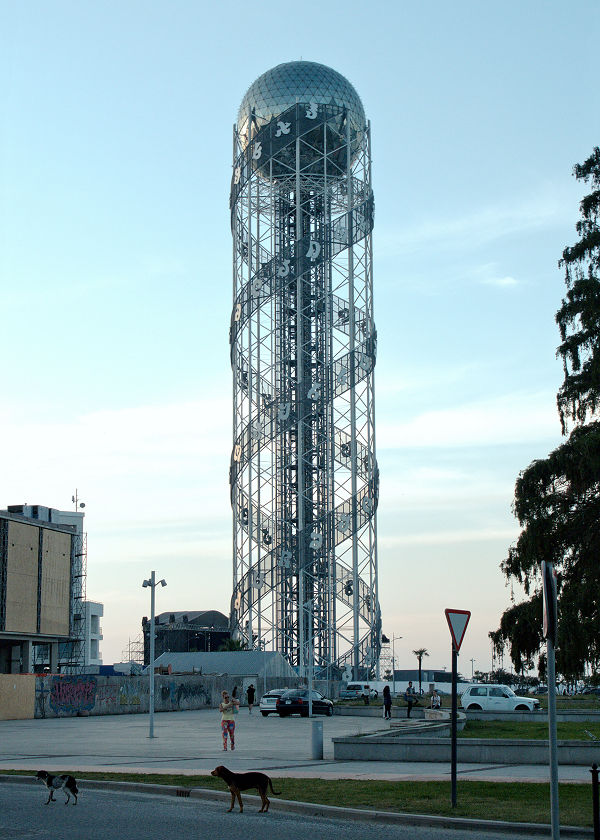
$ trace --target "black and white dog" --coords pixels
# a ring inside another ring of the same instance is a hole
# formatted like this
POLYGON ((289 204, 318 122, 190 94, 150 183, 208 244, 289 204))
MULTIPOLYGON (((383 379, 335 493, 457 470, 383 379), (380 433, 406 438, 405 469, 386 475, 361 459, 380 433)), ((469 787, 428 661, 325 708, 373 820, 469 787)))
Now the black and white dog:
POLYGON ((49 794, 46 805, 51 801, 56 801, 54 798, 54 791, 62 790, 66 797, 65 805, 68 805, 71 795, 74 797, 74 805, 77 805, 77 796, 79 792, 75 778, 71 775, 66 774, 58 775, 52 775, 42 770, 36 773, 36 779, 42 781, 49 790, 49 794))

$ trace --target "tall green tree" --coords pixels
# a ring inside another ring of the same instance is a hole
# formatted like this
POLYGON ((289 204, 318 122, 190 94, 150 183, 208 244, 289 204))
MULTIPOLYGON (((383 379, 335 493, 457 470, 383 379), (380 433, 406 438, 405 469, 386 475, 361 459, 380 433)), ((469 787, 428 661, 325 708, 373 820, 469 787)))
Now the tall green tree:
POLYGON ((581 216, 576 226, 579 239, 573 246, 565 248, 559 264, 565 271, 566 294, 556 315, 561 339, 557 354, 563 361, 564 379, 557 395, 558 411, 565 441, 544 459, 535 461, 519 475, 515 488, 514 511, 523 530, 501 567, 507 579, 514 578, 522 584, 529 599, 508 608, 502 616, 499 629, 490 634, 497 648, 508 644, 513 665, 520 672, 542 648, 542 602, 540 566, 542 560, 554 562, 557 572, 559 615, 557 669, 567 680, 581 676, 587 664, 596 672, 600 664, 600 148, 596 147, 585 162, 574 167, 574 176, 592 188, 580 203, 581 216))

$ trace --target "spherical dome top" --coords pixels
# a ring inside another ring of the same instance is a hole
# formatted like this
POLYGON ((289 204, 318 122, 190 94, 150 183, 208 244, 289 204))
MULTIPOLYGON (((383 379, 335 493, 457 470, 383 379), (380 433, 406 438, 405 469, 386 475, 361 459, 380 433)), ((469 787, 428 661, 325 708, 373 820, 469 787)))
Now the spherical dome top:
POLYGON ((363 107, 360 99, 353 86, 340 74, 331 68, 318 63, 306 61, 295 61, 281 64, 264 73, 250 86, 243 99, 239 109, 237 125, 240 135, 246 135, 249 117, 253 113, 259 128, 298 102, 306 103, 331 104, 346 107, 351 129, 354 135, 358 135, 364 130, 366 121, 363 107))

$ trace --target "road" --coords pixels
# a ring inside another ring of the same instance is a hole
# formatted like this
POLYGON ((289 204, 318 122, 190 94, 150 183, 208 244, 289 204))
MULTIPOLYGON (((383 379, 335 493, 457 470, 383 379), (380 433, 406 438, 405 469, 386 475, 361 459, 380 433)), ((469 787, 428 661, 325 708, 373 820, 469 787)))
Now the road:
MULTIPOLYGON (((394 840, 399 837, 408 840, 448 840, 449 828, 394 826, 381 823, 319 818, 276 812, 258 813, 258 804, 246 802, 244 814, 226 812, 227 804, 223 803, 126 792, 106 792, 93 789, 82 791, 78 806, 64 806, 62 793, 56 794, 58 802, 45 806, 46 790, 42 785, 19 785, 0 782, 0 840, 47 840, 54 838, 69 840, 163 840, 167 837, 182 837, 245 838, 249 840, 307 840, 339 840, 342 831, 344 840, 363 840, 367 834, 370 840, 394 840)), ((514 840, 514 831, 486 833, 478 829, 475 835, 473 831, 451 830, 453 840, 514 840)), ((534 835, 519 834, 525 840, 534 835)))

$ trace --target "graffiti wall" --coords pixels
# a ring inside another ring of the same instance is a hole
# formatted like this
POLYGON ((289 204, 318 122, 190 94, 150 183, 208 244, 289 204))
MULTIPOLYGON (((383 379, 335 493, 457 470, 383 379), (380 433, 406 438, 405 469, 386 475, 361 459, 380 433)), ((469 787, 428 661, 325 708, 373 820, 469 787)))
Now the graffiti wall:
MULTIPOLYGON (((147 713, 149 709, 149 676, 144 676, 44 675, 35 678, 35 718, 117 714, 147 713)), ((257 689, 258 698, 266 690, 293 686, 298 680, 286 681, 276 678, 259 681, 255 675, 244 676, 155 675, 155 712, 178 711, 216 707, 221 700, 221 691, 225 689, 230 693, 237 687, 237 696, 245 703, 244 685, 253 682, 257 689)))

